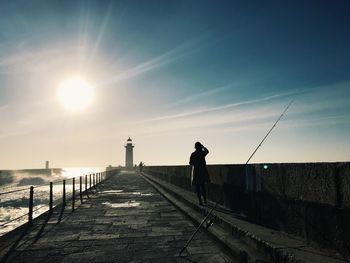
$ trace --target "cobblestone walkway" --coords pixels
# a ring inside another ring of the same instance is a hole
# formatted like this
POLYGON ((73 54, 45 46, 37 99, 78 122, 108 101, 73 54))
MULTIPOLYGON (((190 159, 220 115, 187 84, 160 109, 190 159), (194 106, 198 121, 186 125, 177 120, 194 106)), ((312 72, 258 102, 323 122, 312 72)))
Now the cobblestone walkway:
POLYGON ((58 224, 57 215, 53 215, 44 227, 40 228, 39 235, 38 230, 29 232, 9 257, 7 262, 135 262, 165 262, 211 262, 215 263, 230 262, 235 262, 211 239, 201 230, 182 257, 178 256, 179 251, 195 229, 194 225, 176 209, 148 183, 137 174, 125 172, 111 178, 99 186, 99 192, 88 199, 73 212, 65 212, 58 224))

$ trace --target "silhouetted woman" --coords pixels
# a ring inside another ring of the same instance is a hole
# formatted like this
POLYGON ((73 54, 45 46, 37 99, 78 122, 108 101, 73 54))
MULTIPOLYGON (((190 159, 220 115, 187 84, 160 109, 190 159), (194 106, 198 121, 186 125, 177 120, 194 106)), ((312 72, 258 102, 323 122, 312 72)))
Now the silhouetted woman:
POLYGON ((196 149, 191 155, 189 164, 193 166, 193 179, 192 184, 196 185, 196 190, 200 206, 202 203, 201 197, 202 195, 204 199, 204 203, 207 203, 205 187, 205 183, 210 181, 209 179, 209 175, 207 170, 205 156, 209 153, 208 149, 203 146, 200 142, 196 142, 195 145, 195 149, 196 149))

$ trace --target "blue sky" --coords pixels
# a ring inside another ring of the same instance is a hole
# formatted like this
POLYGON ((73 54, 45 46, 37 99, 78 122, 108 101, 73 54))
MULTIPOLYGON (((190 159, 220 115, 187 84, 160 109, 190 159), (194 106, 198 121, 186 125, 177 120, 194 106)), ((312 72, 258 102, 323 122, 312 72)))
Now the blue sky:
POLYGON ((124 143, 129 135, 135 141, 135 162, 143 161, 147 164, 186 164, 195 142, 199 140, 209 148, 208 163, 244 163, 289 102, 294 99, 293 105, 251 162, 287 162, 350 161, 350 141, 348 135, 350 131, 350 35, 348 31, 350 24, 350 3, 345 1, 18 1, 0 1, 0 117, 2 124, 0 128, 0 168, 41 167, 48 158, 55 167, 80 166, 101 166, 124 163, 124 143), (82 77, 94 86, 94 101, 85 111, 77 113, 67 112, 57 100, 57 90, 61 81, 74 74, 82 77))

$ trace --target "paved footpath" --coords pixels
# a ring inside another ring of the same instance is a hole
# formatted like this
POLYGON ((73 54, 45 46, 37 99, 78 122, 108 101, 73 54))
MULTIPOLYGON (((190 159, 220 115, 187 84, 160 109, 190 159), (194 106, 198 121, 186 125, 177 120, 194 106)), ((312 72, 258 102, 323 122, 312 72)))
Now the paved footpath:
POLYGON ((135 173, 128 173, 124 172, 111 178, 100 185, 99 192, 93 195, 88 199, 73 212, 67 211, 59 218, 57 214, 52 216, 44 227, 38 225, 22 239, 6 262, 128 262, 165 262, 211 262, 215 263, 230 262, 239 262, 232 258, 202 230, 198 234, 182 257, 178 257, 178 253, 195 229, 195 226, 145 180, 135 173))

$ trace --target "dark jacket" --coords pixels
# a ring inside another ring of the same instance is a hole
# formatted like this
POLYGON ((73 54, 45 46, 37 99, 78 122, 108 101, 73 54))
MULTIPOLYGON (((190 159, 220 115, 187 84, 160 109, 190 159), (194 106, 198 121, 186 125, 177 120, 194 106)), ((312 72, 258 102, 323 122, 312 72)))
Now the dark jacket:
POLYGON ((203 149, 197 150, 191 154, 190 160, 189 164, 193 166, 193 184, 201 184, 206 182, 210 182, 209 175, 207 170, 205 157, 209 152, 207 148, 203 147, 203 149))

